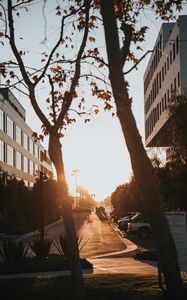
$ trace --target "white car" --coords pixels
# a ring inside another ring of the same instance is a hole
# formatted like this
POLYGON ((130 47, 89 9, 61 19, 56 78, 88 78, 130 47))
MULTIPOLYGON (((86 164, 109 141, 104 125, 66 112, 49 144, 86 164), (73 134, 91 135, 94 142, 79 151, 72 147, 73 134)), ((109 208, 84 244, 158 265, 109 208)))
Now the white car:
POLYGON ((135 220, 130 220, 132 221, 128 222, 127 231, 127 233, 131 234, 135 234, 141 239, 146 239, 150 237, 152 233, 151 227, 149 223, 144 216, 140 214, 135 220))
POLYGON ((123 218, 120 218, 118 221, 118 228, 123 231, 127 231, 128 227, 128 223, 132 220, 136 220, 137 218, 140 214, 141 213, 134 213, 131 215, 129 215, 123 218))

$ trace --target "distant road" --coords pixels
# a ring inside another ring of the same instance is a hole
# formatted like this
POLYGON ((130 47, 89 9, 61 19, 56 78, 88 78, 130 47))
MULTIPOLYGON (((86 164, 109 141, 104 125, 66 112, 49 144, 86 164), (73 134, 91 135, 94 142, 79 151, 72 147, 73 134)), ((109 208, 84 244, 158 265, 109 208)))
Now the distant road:
MULTIPOLYGON (((100 221, 96 214, 92 212, 90 215, 85 213, 83 214, 78 214, 78 213, 74 215, 75 223, 76 228, 78 237, 83 239, 81 241, 80 247, 85 244, 79 254, 83 257, 89 257, 123 250, 127 247, 116 234, 113 229, 108 222, 104 222, 100 221)), ((63 229, 63 223, 64 222, 60 221, 56 223, 47 227, 45 231, 47 237, 53 239, 57 239, 60 234, 62 233, 63 229)))

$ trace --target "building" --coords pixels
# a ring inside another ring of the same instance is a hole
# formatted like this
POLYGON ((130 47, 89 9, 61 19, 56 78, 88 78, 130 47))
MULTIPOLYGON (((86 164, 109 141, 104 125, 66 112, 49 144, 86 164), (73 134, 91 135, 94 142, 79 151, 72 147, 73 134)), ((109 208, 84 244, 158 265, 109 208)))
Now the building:
POLYGON ((151 56, 144 74, 144 101, 145 123, 145 145, 148 147, 165 147, 169 146, 169 135, 165 133, 170 117, 168 107, 171 98, 175 95, 187 95, 187 35, 186 31, 187 25, 187 16, 179 16, 178 21, 174 23, 163 23, 155 43, 154 50, 151 56))
POLYGON ((50 159, 47 152, 39 141, 35 142, 32 136, 33 130, 25 123, 26 117, 26 111, 8 88, 1 88, 0 91, 0 169, 4 171, 9 175, 14 176, 19 180, 23 180, 27 186, 32 187, 38 175, 36 171, 42 171, 46 173, 49 177, 53 178, 53 171, 50 159))

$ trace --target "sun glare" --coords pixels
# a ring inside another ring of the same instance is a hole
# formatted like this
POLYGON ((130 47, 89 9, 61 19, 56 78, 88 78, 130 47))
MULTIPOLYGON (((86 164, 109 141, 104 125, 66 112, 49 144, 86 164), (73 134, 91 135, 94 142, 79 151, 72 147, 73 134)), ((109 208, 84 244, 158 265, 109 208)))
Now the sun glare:
POLYGON ((129 180, 131 169, 129 159, 124 143, 120 142, 123 138, 118 121, 114 118, 108 122, 107 116, 102 116, 96 120, 92 120, 90 124, 84 126, 78 123, 67 132, 63 142, 64 159, 66 174, 70 190, 73 195, 75 195, 76 186, 83 186, 91 194, 95 194, 96 201, 102 200, 113 192, 116 186, 129 180), (72 172, 77 168, 76 177, 72 172))

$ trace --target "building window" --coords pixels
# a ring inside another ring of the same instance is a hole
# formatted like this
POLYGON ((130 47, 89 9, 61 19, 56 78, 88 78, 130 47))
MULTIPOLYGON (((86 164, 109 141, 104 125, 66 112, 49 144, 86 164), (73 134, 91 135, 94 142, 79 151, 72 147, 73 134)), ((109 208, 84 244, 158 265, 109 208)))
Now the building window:
POLYGON ((176 92, 177 88, 177 82, 176 84, 177 81, 175 77, 174 79, 174 92, 176 92))
POLYGON ((4 114, 2 110, 0 108, 0 128, 3 132, 4 128, 4 114))
POLYGON ((171 90, 170 88, 171 92, 171 98, 173 95, 173 84, 171 84, 171 90))
POLYGON ((160 56, 162 56, 162 46, 163 48, 162 43, 162 35, 160 35, 160 56))
POLYGON ((13 121, 7 116, 6 120, 7 122, 6 121, 7 125, 6 123, 7 127, 6 125, 6 131, 7 135, 9 135, 13 140, 13 121))
POLYGON ((36 143, 34 143, 35 151, 35 157, 38 158, 38 147, 36 143))
POLYGON ((161 70, 159 73, 159 89, 161 89, 161 70))
POLYGON ((27 151, 28 149, 28 138, 26 134, 24 132, 23 135, 23 146, 27 151))
POLYGON ((28 173, 28 158, 24 156, 23 163, 23 168, 24 172, 28 173))
POLYGON ((170 52, 170 66, 172 63, 172 49, 170 52))
POLYGON ((22 132, 19 126, 16 125, 16 142, 21 145, 22 143, 22 132))
POLYGON ((162 81, 164 81, 164 65, 162 68, 162 81))
POLYGON ((1 139, 0 141, 0 161, 3 161, 4 163, 4 143, 1 139))
POLYGON ((30 160, 29 165, 29 172, 32 176, 34 173, 34 165, 32 160, 30 160))
POLYGON ((12 167, 14 164, 14 151, 12 147, 8 145, 7 146, 7 164, 11 165, 12 167))
POLYGON ((34 145, 33 144, 33 140, 29 138, 29 151, 33 156, 33 149, 34 145))
POLYGON ((179 50, 179 39, 177 35, 176 40, 176 54, 178 54, 179 50))
POLYGON ((162 107, 161 105, 162 109, 162 113, 164 110, 164 98, 162 98, 162 107))
POLYGON ((167 91, 167 100, 169 103, 169 88, 167 91))
POLYGON ((176 54, 176 50, 175 52, 176 46, 175 48, 175 43, 173 43, 173 61, 175 60, 176 54))
POLYGON ((158 75, 157 73, 156 80, 156 86, 155 99, 158 93, 158 75))
POLYGON ((180 87, 180 73, 178 71, 178 87, 180 87))
POLYGON ((20 152, 16 151, 16 168, 20 170, 22 169, 22 157, 20 152))
POLYGON ((37 164, 35 164, 35 170, 36 176, 38 173, 39 169, 39 165, 37 164))
POLYGON ((167 57, 167 70, 169 70, 169 57, 167 57))
POLYGON ((167 106, 167 96, 165 92, 164 99, 164 107, 166 110, 167 106))

